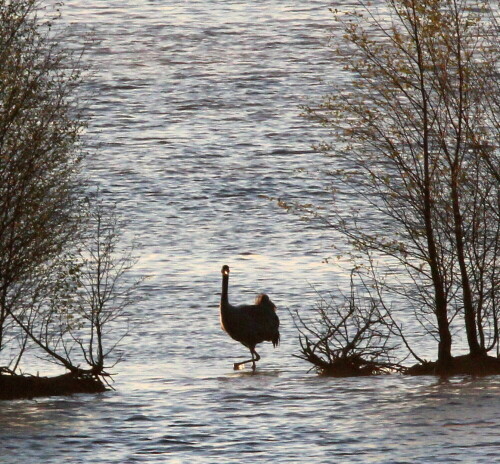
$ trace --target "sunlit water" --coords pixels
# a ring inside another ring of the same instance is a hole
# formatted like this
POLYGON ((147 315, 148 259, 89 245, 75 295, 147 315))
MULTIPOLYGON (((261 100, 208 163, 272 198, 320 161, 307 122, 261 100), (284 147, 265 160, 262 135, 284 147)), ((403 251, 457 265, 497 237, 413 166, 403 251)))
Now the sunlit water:
POLYGON ((130 221, 125 237, 138 237, 141 259, 136 272, 152 276, 141 289, 142 301, 133 308, 131 335, 123 342, 127 358, 115 368, 115 393, 0 403, 0 463, 111 463, 155 462, 238 463, 367 463, 496 462, 500 453, 500 379, 456 379, 446 382, 431 377, 411 378, 326 379, 307 372, 309 366, 292 355, 298 352, 297 336, 287 309, 310 309, 316 300, 310 285, 332 290, 345 279, 345 271, 322 260, 335 253, 336 238, 321 226, 286 213, 266 197, 326 202, 325 183, 313 170, 324 161, 309 148, 321 133, 300 117, 300 105, 320 96, 327 88, 318 79, 334 80, 338 72, 330 63, 326 43, 331 22, 327 2, 290 0, 242 1, 203 0, 183 1, 161 0, 124 1, 70 0, 63 9, 65 19, 77 30, 93 28, 98 42, 90 54, 96 73, 92 86, 91 111, 93 120, 86 138, 93 155, 87 171, 108 198, 113 198, 130 221), (232 371, 232 363, 248 353, 221 331, 217 311, 222 263, 231 265, 230 298, 235 303, 251 302, 257 292, 268 292, 279 308, 283 344, 277 349, 263 345, 258 371, 232 371))

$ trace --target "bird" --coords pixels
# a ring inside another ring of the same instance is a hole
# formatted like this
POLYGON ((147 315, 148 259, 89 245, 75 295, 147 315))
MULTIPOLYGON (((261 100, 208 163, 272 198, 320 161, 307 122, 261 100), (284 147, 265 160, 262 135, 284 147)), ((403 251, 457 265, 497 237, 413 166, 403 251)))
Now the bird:
POLYGON ((222 289, 220 307, 220 320, 222 329, 227 332, 230 337, 239 342, 249 349, 251 353, 251 359, 234 363, 234 370, 238 370, 243 365, 252 361, 252 370, 255 371, 256 367, 256 362, 260 360, 260 356, 255 350, 256 345, 264 341, 268 341, 272 342, 275 348, 280 342, 279 326, 280 322, 276 311, 276 307, 267 294, 258 294, 253 305, 244 305, 234 306, 229 303, 228 294, 229 275, 230 271, 229 266, 225 265, 221 269, 222 275, 222 289))

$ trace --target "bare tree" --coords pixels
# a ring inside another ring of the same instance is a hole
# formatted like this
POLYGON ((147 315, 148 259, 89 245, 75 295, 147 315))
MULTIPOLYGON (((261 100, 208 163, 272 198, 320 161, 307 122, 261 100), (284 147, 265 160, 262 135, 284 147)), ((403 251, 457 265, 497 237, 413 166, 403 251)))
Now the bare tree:
POLYGON ((120 249, 121 237, 119 223, 114 207, 107 206, 101 201, 97 200, 91 207, 88 223, 89 227, 78 253, 77 269, 75 282, 77 287, 76 298, 76 310, 73 316, 78 318, 82 323, 75 328, 69 325, 69 333, 80 349, 81 354, 90 367, 93 374, 100 375, 121 360, 121 356, 115 356, 113 361, 109 361, 121 341, 128 331, 127 309, 138 300, 137 289, 144 279, 130 280, 129 275, 137 260, 133 254, 134 248, 120 249))
POLYGON ((296 326, 300 334, 301 353, 298 357, 312 363, 321 374, 336 376, 351 376, 380 374, 402 370, 402 364, 394 358, 399 347, 392 335, 398 328, 377 294, 372 294, 368 285, 354 269, 351 273, 350 291, 347 295, 340 291, 326 299, 324 295, 319 295, 318 303, 313 313, 313 318, 310 314, 306 317, 298 311, 293 315, 296 326))
POLYGON ((357 195, 367 207, 356 215, 338 201, 325 221, 348 238, 356 249, 367 254, 377 253, 399 268, 398 276, 383 285, 399 297, 405 297, 424 329, 438 340, 438 365, 445 370, 453 364, 451 323, 460 314, 471 356, 482 356, 498 345, 498 312, 500 300, 499 271, 500 248, 499 217, 500 183, 498 178, 499 154, 499 50, 498 5, 478 0, 387 0, 383 11, 375 10, 371 1, 357 0, 352 14, 336 16, 346 34, 336 50, 339 61, 350 77, 327 96, 320 106, 307 108, 307 115, 331 129, 335 142, 323 144, 336 167, 330 170, 337 197, 357 195))

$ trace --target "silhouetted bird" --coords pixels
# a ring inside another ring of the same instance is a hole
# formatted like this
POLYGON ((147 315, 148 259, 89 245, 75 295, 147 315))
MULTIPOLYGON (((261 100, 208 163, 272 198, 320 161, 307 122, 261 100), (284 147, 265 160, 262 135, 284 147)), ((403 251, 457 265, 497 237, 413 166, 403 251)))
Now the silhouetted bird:
POLYGON ((222 288, 220 308, 221 327, 234 339, 240 342, 250 350, 252 358, 238 363, 234 363, 234 369, 236 370, 245 363, 252 362, 252 368, 254 371, 256 367, 255 362, 260 360, 260 356, 255 350, 256 345, 264 341, 272 341, 274 348, 278 345, 280 340, 279 327, 279 319, 276 313, 276 307, 265 293, 257 296, 254 305, 248 305, 234 306, 229 303, 228 298, 229 266, 225 265, 222 268, 222 288))

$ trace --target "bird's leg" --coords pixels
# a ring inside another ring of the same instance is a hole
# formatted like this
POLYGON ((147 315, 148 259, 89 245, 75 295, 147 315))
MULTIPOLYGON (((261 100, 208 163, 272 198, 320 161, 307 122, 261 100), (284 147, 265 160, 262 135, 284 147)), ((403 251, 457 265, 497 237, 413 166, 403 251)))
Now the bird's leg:
POLYGON ((260 355, 255 351, 256 350, 251 348, 250 350, 251 352, 252 358, 247 360, 236 363, 234 363, 233 368, 235 370, 239 370, 240 366, 250 362, 252 362, 252 370, 255 371, 256 367, 255 362, 259 360, 260 360, 260 355))
POLYGON ((260 360, 260 355, 254 350, 256 349, 252 349, 251 351, 252 355, 252 370, 255 371, 256 369, 256 362, 260 360), (255 354, 255 358, 254 356, 255 354))
POLYGON ((235 363, 234 362, 233 369, 235 370, 239 370, 240 366, 245 364, 249 362, 255 363, 254 362, 253 353, 252 355, 252 359, 250 359, 243 361, 235 363))

